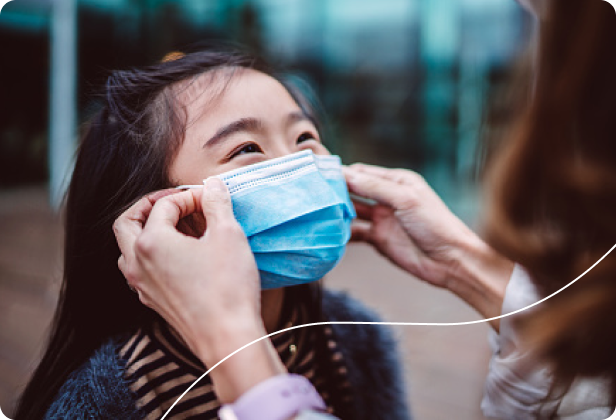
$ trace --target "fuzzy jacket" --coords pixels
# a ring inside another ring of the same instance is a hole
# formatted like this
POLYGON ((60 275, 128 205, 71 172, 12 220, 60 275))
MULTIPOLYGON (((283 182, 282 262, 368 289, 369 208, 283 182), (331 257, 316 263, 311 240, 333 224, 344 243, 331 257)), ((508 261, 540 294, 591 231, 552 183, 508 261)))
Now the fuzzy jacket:
MULTIPOLYGON (((394 338, 386 327, 378 325, 331 325, 340 349, 343 353, 348 370, 348 377, 353 389, 356 415, 352 418, 359 420, 410 420, 411 416, 407 403, 407 395, 403 381, 403 369, 400 363, 394 338)), ((136 402, 124 378, 124 365, 117 355, 118 341, 109 341, 95 352, 93 356, 80 368, 71 374, 47 412, 45 419, 118 419, 129 420, 142 418, 136 406, 136 402)), ((345 294, 326 290, 323 294, 323 312, 326 319, 332 322, 355 321, 373 322, 379 320, 376 315, 361 304, 345 294)))

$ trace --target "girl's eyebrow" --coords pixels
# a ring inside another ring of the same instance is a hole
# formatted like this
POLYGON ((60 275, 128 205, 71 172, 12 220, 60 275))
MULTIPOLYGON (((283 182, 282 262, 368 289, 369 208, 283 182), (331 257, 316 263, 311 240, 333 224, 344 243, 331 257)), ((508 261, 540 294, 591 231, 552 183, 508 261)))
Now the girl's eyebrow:
POLYGON ((289 125, 302 121, 307 121, 312 123, 314 122, 312 118, 311 118, 303 112, 299 111, 291 113, 287 116, 287 122, 289 125))
POLYGON ((254 133, 262 130, 263 126, 262 121, 254 118, 243 118, 225 125, 221 128, 209 139, 204 143, 203 147, 211 147, 217 145, 231 135, 240 132, 245 132, 254 133))

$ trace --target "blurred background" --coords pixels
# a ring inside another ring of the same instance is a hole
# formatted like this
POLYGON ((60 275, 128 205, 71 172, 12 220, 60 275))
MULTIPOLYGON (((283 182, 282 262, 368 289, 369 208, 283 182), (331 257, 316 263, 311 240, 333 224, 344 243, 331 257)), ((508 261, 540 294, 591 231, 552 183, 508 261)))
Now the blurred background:
MULTIPOLYGON (((330 125, 325 144, 346 163, 359 161, 420 171, 458 216, 474 227, 481 225, 481 174, 493 140, 499 137, 507 117, 507 88, 515 64, 528 46, 533 30, 533 20, 512 0, 16 0, 5 5, 0 14, 0 407, 9 417, 15 400, 36 362, 55 303, 62 272, 62 229, 60 203, 81 128, 100 107, 99 95, 110 70, 145 65, 159 60, 171 51, 193 49, 200 44, 221 40, 241 43, 311 87, 322 103, 330 125)), ((397 327, 410 384, 409 398, 417 419, 481 419, 479 405, 488 359, 487 326, 481 324, 464 327, 397 327)), ((390 321, 449 322, 477 319, 477 315, 447 294, 408 278, 364 246, 352 245, 340 266, 328 278, 329 287, 350 290, 390 321)))

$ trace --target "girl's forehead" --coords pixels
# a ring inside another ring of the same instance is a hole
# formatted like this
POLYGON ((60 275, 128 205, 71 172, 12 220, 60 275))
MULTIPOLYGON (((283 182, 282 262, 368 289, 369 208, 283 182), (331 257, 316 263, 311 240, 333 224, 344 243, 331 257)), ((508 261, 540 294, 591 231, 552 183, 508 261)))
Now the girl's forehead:
POLYGON ((203 73, 181 81, 171 86, 175 97, 182 105, 187 106, 197 101, 207 99, 212 99, 221 95, 235 78, 246 69, 234 67, 222 67, 203 72, 203 73))
POLYGON ((262 72, 253 69, 236 67, 213 70, 202 74, 177 87, 177 96, 181 105, 189 115, 189 119, 200 118, 208 114, 237 114, 245 111, 258 114, 283 112, 288 113, 291 109, 295 110, 300 107, 287 89, 275 78, 262 72))

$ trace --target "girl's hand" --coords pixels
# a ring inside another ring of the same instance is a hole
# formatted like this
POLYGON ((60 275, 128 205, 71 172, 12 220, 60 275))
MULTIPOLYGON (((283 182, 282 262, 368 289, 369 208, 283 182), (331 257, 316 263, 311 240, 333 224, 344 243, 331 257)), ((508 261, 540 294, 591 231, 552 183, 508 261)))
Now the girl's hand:
MULTIPOLYGON (((203 190, 191 190, 180 192, 169 190, 158 192, 143 198, 120 216, 114 224, 114 231, 122 254, 118 262, 119 267, 143 303, 157 312, 179 333, 197 357, 210 367, 232 352, 251 341, 266 335, 260 313, 260 284, 258 270, 246 237, 233 215, 229 192, 220 180, 211 177, 203 190), (176 227, 181 219, 194 213, 202 213, 208 226, 201 239, 181 234, 176 227)), ((269 340, 264 340, 240 352, 211 373, 219 398, 224 402, 232 401, 243 392, 262 380, 285 371, 269 340)))
MULTIPOLYGON (((500 256, 453 214, 419 174, 404 169, 389 169, 361 164, 356 164, 344 169, 350 192, 377 202, 375 206, 355 202, 359 220, 353 227, 353 239, 370 243, 382 254, 407 272, 435 286, 445 288, 455 293, 486 317, 500 315, 505 290, 514 264, 500 256)), ((497 328, 499 323, 492 323, 497 328)))

